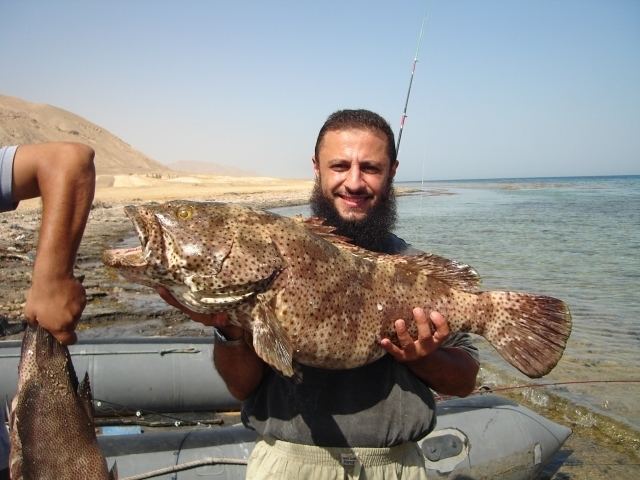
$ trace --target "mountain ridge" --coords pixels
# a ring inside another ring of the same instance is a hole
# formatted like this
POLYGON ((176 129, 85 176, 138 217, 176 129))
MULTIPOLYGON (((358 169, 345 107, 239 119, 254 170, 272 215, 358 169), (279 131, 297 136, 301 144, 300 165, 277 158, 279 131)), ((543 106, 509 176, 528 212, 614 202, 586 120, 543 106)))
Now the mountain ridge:
POLYGON ((96 151, 95 162, 97 175, 114 174, 159 174, 172 171, 168 167, 144 154, 104 128, 76 114, 55 106, 41 103, 34 103, 15 97, 0 95, 0 145, 15 145, 56 141, 79 142, 90 146, 96 151))

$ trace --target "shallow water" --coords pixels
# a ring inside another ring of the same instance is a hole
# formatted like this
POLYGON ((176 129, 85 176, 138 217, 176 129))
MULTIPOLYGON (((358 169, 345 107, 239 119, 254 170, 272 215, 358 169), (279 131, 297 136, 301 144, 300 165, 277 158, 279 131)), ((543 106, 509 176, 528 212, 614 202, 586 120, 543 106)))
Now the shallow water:
MULTIPOLYGON (((491 180, 450 182, 402 183, 397 186, 423 188, 423 193, 398 198, 398 221, 396 233, 418 248, 470 264, 482 275, 482 289, 503 289, 529 291, 558 297, 569 305, 573 316, 573 330, 563 358, 555 369, 538 383, 574 381, 620 380, 627 383, 590 383, 560 386, 549 389, 576 405, 622 422, 640 432, 640 382, 640 363, 640 176, 628 177, 603 177, 491 180)), ((494 371, 500 370, 502 383, 512 384, 532 382, 503 361, 484 341, 479 341, 484 364, 494 371)), ((292 207, 276 211, 281 214, 309 214, 308 207, 292 207)))

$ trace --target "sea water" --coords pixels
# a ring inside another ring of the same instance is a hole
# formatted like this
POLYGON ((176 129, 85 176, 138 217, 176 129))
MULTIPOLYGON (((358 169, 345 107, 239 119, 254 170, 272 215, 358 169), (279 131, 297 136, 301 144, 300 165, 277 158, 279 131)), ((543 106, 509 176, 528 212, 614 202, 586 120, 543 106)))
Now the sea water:
MULTIPOLYGON (((573 330, 563 357, 555 369, 538 383, 565 382, 588 382, 554 387, 554 392, 573 404, 622 422, 640 432, 640 383, 632 383, 640 380, 640 176, 596 177, 513 179, 397 183, 398 187, 416 189, 415 194, 398 196, 398 220, 395 232, 417 248, 469 264, 481 274, 483 290, 508 290, 525 291, 553 296, 564 300, 570 307, 573 318, 573 330), (607 380, 621 383, 593 383, 607 380)), ((498 372, 502 385, 533 382, 509 365, 483 340, 478 340, 483 365, 491 372, 498 372)), ((281 215, 309 214, 308 206, 276 209, 281 215)))

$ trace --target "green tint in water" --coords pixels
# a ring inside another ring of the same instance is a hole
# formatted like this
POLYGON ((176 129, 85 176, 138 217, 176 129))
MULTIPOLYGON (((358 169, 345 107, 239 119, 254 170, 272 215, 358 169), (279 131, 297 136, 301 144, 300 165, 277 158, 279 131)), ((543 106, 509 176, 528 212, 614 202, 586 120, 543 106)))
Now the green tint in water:
MULTIPOLYGON (((483 289, 505 289, 535 292, 557 297, 569 303, 573 316, 573 332, 562 360, 545 381, 621 379, 640 379, 640 301, 640 177, 607 177, 603 178, 586 178, 447 182, 425 183, 425 194, 398 197, 397 234, 418 248, 473 265, 483 277, 483 289)), ((604 415, 633 429, 640 430, 640 385, 572 386, 558 393, 566 402, 599 415, 604 415)), ((482 362, 506 373, 515 381, 523 383, 524 378, 508 366, 487 347, 482 345, 482 362)), ((309 214, 307 206, 278 210, 282 215, 309 214)), ((420 189, 420 182, 400 185, 420 189)))

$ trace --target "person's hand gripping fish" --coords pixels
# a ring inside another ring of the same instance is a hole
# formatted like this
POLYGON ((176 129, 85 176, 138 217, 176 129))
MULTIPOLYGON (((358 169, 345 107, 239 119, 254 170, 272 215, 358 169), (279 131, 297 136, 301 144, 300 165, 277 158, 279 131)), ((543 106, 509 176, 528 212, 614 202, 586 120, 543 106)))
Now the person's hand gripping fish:
POLYGON ((229 324, 227 313, 201 313, 195 312, 187 308, 175 299, 171 293, 165 287, 157 287, 156 291, 162 299, 170 305, 178 309, 187 315, 193 320, 204 325, 224 329, 226 335, 232 339, 238 339, 243 337, 243 328, 229 324))
POLYGON ((406 323, 403 319, 399 319, 394 322, 394 325, 398 340, 398 345, 394 344, 389 338, 383 338, 380 342, 381 347, 390 354, 398 361, 404 363, 419 360, 428 356, 438 349, 449 336, 450 332, 448 324, 445 319, 439 312, 432 311, 428 317, 424 309, 417 307, 413 309, 413 319, 417 327, 418 337, 414 338, 410 335, 406 323))

